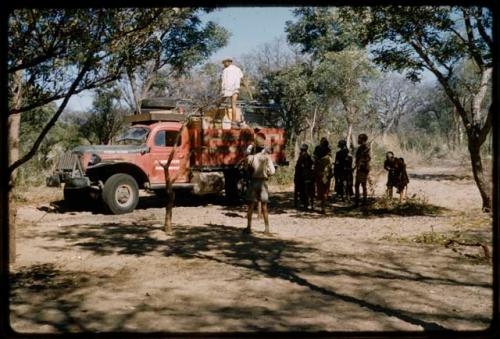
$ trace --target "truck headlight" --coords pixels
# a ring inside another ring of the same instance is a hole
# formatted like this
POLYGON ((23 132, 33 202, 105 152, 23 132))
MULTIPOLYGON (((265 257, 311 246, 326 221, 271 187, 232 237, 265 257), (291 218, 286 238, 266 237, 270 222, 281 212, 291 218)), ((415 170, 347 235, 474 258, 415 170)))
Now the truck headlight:
POLYGON ((92 155, 88 164, 88 166, 93 166, 99 163, 100 161, 101 163, 101 158, 97 155, 96 154, 92 154, 92 155))

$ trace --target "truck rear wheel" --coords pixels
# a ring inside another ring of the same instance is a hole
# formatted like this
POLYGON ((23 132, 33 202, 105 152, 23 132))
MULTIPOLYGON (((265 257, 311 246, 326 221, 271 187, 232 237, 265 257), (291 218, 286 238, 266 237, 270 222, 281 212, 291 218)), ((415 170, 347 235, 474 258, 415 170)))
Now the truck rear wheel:
POLYGON ((104 202, 109 211, 114 214, 123 214, 132 212, 137 206, 139 199, 139 192, 137 183, 133 177, 127 174, 120 173, 111 176, 106 181, 104 185, 102 196, 104 202))

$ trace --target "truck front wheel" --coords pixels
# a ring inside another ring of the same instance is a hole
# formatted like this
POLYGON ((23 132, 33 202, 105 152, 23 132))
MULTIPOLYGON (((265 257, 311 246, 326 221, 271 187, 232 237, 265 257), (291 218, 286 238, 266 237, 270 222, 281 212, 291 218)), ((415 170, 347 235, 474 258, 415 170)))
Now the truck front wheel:
POLYGON ((127 174, 120 173, 111 176, 106 181, 103 188, 102 197, 105 204, 109 211, 114 214, 122 214, 132 212, 138 204, 139 198, 138 184, 133 177, 127 174))

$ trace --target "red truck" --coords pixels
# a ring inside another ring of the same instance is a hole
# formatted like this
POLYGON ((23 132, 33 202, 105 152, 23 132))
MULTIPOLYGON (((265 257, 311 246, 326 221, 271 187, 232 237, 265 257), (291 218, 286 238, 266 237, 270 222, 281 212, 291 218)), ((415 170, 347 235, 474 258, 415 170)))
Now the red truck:
POLYGON ((108 211, 114 214, 128 213, 134 210, 139 200, 139 189, 161 192, 165 189, 164 169, 162 165, 166 163, 182 124, 186 124, 169 169, 171 177, 177 177, 173 185, 174 189, 188 189, 198 195, 219 193, 224 190, 229 201, 236 201, 240 192, 239 183, 242 179, 237 165, 245 156, 248 145, 252 144, 257 133, 265 136, 266 147, 270 152, 275 165, 286 165, 284 129, 253 126, 223 128, 222 123, 214 119, 208 119, 202 114, 188 116, 182 113, 182 106, 142 109, 143 114, 130 116, 131 125, 116 141, 114 145, 96 145, 80 146, 61 156, 53 175, 47 179, 47 186, 59 186, 64 182, 64 200, 71 205, 78 205, 90 197, 102 202, 108 211))

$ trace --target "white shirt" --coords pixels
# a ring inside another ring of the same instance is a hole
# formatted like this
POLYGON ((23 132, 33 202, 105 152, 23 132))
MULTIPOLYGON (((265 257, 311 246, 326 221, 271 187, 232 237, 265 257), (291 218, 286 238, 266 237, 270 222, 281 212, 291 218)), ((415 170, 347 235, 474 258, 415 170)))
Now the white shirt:
POLYGON ((267 179, 271 176, 275 174, 275 168, 272 160, 265 150, 264 150, 254 155, 249 155, 247 158, 248 165, 253 168, 252 174, 252 178, 263 179, 267 179))
POLYGON ((221 95, 224 97, 229 97, 234 94, 239 93, 240 83, 243 76, 241 69, 236 66, 231 64, 223 70, 222 76, 221 95))

